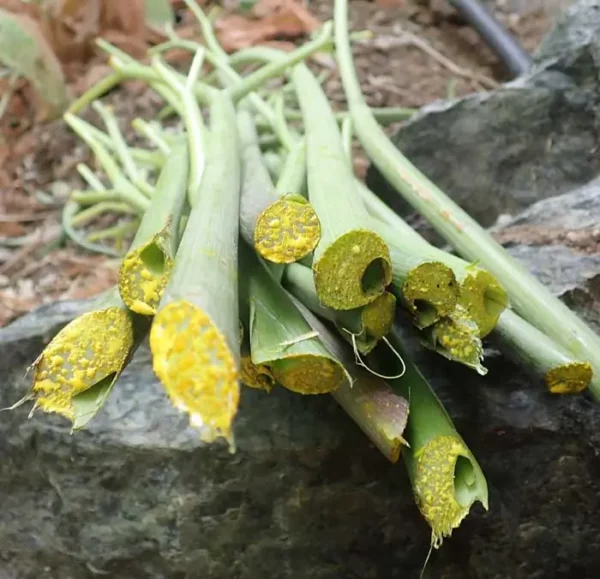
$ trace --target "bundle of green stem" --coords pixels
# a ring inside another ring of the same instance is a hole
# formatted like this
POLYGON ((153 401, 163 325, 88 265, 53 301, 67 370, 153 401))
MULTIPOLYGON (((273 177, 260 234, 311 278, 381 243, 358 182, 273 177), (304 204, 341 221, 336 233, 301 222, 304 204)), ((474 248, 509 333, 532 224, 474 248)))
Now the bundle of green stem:
POLYGON ((347 0, 335 0, 335 29, 336 51, 342 82, 356 133, 363 147, 373 162, 399 193, 464 257, 477 262, 495 276, 506 290, 515 311, 572 356, 592 366, 593 374, 590 390, 596 397, 600 397, 600 337, 563 303, 559 300, 519 262, 511 257, 484 229, 405 158, 377 123, 366 104, 359 85, 352 57, 348 31, 348 11, 347 0))
POLYGON ((506 353, 535 375, 542 376, 550 393, 577 393, 589 386, 600 396, 600 338, 503 251, 483 230, 412 166, 390 142, 374 119, 390 111, 373 111, 366 106, 357 82, 348 42, 347 0, 335 0, 336 50, 350 113, 333 113, 319 82, 302 61, 317 50, 332 50, 331 25, 328 23, 310 42, 288 54, 257 47, 230 56, 218 44, 210 21, 192 0, 184 0, 198 18, 206 47, 176 37, 153 49, 149 66, 102 42, 114 72, 78 100, 65 120, 91 148, 105 176, 100 180, 86 165, 77 167, 90 190, 74 192, 62 215, 66 233, 83 248, 121 256, 120 248, 96 243, 102 236, 123 239, 134 228, 138 229, 119 271, 119 286, 57 334, 34 364, 32 395, 40 409, 58 413, 80 428, 99 411, 153 317, 149 336, 154 369, 174 405, 188 414, 207 442, 223 436, 234 449, 233 420, 239 410, 240 382, 267 391, 278 385, 301 394, 331 393, 389 460, 396 461, 402 449, 418 505, 432 529, 433 547, 458 526, 476 500, 487 508, 487 485, 478 465, 441 404, 407 353, 402 327, 393 329, 397 299, 411 314, 423 344, 484 374, 482 339, 494 339, 506 353), (112 110, 96 100, 121 81, 132 78, 145 81, 181 120, 181 128, 170 134, 159 123, 136 120, 135 127, 152 144, 152 150, 127 146, 112 110), (372 160, 410 203, 429 220, 460 254, 475 264, 430 245, 354 177, 348 157, 353 130, 372 160), (399 351, 404 366, 396 379, 369 370, 358 354, 368 355, 369 368, 378 368, 382 351, 374 348, 381 340, 399 351), (76 230, 105 212, 127 215, 129 221, 86 237, 76 230), (159 55, 170 48, 184 48, 194 54, 187 77, 166 64, 159 55), (101 117, 106 131, 96 128, 72 114, 90 103, 101 117), (287 72, 292 81, 269 98, 263 89, 266 81, 287 72), (267 62, 245 76, 237 72, 242 65, 267 62), (202 106, 209 110, 209 127, 204 126, 202 106), (411 401, 406 435, 407 400, 411 401), (299 111, 288 104, 295 96, 299 111))

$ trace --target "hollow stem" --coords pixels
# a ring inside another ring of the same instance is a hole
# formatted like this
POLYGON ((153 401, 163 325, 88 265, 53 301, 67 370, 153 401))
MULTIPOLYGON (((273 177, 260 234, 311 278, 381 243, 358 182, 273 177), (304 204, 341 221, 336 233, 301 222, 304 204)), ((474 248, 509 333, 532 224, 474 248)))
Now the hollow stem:
POLYGON ((323 305, 337 309, 352 309, 363 306, 377 298, 391 281, 391 261, 388 247, 376 233, 365 227, 369 218, 355 185, 353 175, 343 149, 340 132, 326 97, 312 73, 303 65, 297 65, 293 71, 292 77, 304 116, 307 152, 307 176, 309 201, 315 210, 321 224, 321 239, 314 253, 313 268, 317 292, 323 305))
POLYGON ((404 343, 404 337, 401 329, 396 325, 391 333, 393 345, 401 350, 406 368, 404 375, 400 378, 390 381, 392 388, 409 400, 409 414, 406 435, 407 445, 403 450, 403 457, 411 482, 417 505, 432 531, 432 546, 437 549, 467 515, 475 502, 479 502, 488 510, 488 489, 485 477, 475 458, 456 430, 450 417, 431 387, 411 360, 404 343))
POLYGON ((178 145, 169 156, 160 174, 157 184, 156 191, 149 209, 144 215, 139 228, 130 248, 123 261, 119 271, 119 292, 125 304, 134 312, 144 315, 154 315, 168 281, 175 257, 179 235, 179 225, 187 188, 189 159, 187 146, 178 145))
POLYGON ((393 323, 396 309, 396 300, 390 292, 383 292, 377 299, 362 307, 351 310, 336 310, 323 306, 320 302, 317 295, 312 272, 310 268, 297 263, 286 265, 283 274, 282 283, 289 292, 315 314, 335 324, 341 335, 346 341, 356 346, 360 354, 367 354, 372 351, 382 338, 388 334, 393 323))

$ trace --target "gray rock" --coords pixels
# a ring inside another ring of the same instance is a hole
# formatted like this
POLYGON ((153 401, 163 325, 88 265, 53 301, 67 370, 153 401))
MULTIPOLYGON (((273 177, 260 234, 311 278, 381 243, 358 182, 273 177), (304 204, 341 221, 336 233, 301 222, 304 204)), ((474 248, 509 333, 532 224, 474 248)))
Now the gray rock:
MULTIPOLYGON (((71 436, 64 420, 40 413, 27 420, 27 407, 0 414, 0 578, 5 579, 90 579, 103 576, 132 579, 276 579, 417 578, 428 548, 429 534, 413 503, 402 464, 389 465, 330 397, 303 397, 278 390, 268 394, 246 389, 235 428, 239 451, 231 456, 223 445, 203 445, 184 417, 172 408, 152 373, 147 348, 142 346, 120 380, 104 410, 84 430, 71 436)), ((454 579, 596 578, 600 567, 600 461, 600 406, 586 395, 561 399, 547 394, 542 387, 491 349, 487 360, 491 371, 486 378, 423 352, 426 371, 487 475, 491 493, 489 513, 477 507, 429 563, 428 577, 454 579)), ((585 253, 561 243, 515 242, 515 226, 599 227, 600 185, 596 183, 562 197, 538 203, 495 234, 511 240, 506 245, 590 323, 600 330, 600 250, 585 253), (581 224, 569 220, 581 210, 581 224)), ((58 329, 88 304, 65 303, 45 306, 0 331, 0 407, 13 403, 27 391, 26 368, 58 329)))
MULTIPOLYGON (((542 44, 535 57, 537 64, 532 73, 490 92, 473 94, 450 102, 438 102, 426 107, 413 119, 400 128, 394 138, 395 143, 413 163, 483 225, 491 226, 502 213, 514 214, 536 201, 566 192, 593 179, 600 172, 600 157, 597 153, 600 137, 600 0, 580 0, 570 7, 542 44)), ((367 178, 370 187, 402 213, 409 213, 409 209, 389 187, 373 166, 367 178)))

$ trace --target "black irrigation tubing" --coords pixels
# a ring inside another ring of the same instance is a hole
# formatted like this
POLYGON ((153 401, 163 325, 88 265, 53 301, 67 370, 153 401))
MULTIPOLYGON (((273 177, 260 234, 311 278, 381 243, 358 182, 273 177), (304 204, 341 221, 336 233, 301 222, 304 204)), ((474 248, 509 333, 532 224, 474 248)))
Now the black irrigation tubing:
POLYGON ((486 43, 498 56, 513 77, 518 77, 529 72, 533 64, 533 60, 529 54, 520 44, 496 19, 487 7, 477 0, 448 0, 451 5, 464 17, 471 27, 475 29, 486 43))

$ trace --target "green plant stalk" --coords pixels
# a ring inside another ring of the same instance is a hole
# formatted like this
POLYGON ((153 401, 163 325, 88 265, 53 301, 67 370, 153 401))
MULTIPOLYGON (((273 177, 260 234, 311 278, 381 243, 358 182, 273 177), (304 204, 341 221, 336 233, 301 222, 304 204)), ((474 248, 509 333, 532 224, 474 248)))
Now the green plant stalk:
POLYGON ((363 306, 377 298, 391 281, 391 264, 388 246, 377 234, 365 227, 368 215, 354 183, 354 177, 344 152, 339 129, 326 97, 315 78, 303 64, 294 67, 292 76, 304 117, 307 152, 307 179, 309 200, 321 222, 321 239, 314 253, 313 268, 317 292, 323 305, 337 309, 352 309, 363 306))
POLYGON ((247 245, 243 243, 240 246, 240 264, 243 281, 241 291, 248 303, 249 315, 249 334, 251 357, 253 363, 258 366, 267 366, 278 383, 294 392, 304 394, 320 394, 336 391, 343 383, 348 389, 351 385, 351 379, 344 367, 322 344, 318 337, 295 306, 291 299, 247 245))
POLYGON ((148 193, 152 188, 143 178, 124 138, 119 128, 117 120, 111 107, 104 105, 99 101, 93 101, 92 106, 99 115, 104 123, 109 136, 114 145, 114 150, 123 167, 125 175, 132 183, 132 184, 148 197, 148 193))
POLYGON ((240 358, 237 272, 241 167, 235 109, 227 95, 222 93, 210 104, 210 129, 207 150, 207 160, 198 197, 193 205, 177 253, 171 276, 162 297, 150 334, 150 345, 153 357, 153 367, 175 406, 189 413, 191 423, 199 429, 203 440, 212 441, 219 437, 225 438, 233 451, 235 444, 231 427, 239 405, 238 363, 240 358))
POLYGON ((93 231, 87 235, 87 241, 93 242, 109 238, 115 238, 119 245, 123 240, 124 236, 130 233, 137 231, 139 224, 139 220, 136 220, 120 223, 102 230, 93 231))
POLYGON ((502 315, 496 328, 492 335, 505 355, 520 365, 533 377, 537 378, 541 376, 548 391, 555 394, 574 394, 584 391, 589 385, 593 376, 592 366, 588 363, 575 360, 572 355, 544 334, 510 310, 506 310, 502 315))
POLYGON ((152 60, 152 67, 165 82, 176 96, 181 105, 183 121, 185 125, 188 141, 190 165, 189 174, 188 195, 190 200, 195 199, 200 188, 205 164, 204 153, 203 135, 206 131, 201 111, 194 94, 193 89, 197 81, 204 55, 204 49, 199 49, 194 56, 190 73, 185 83, 179 81, 175 72, 161 60, 159 56, 154 56, 152 60))
MULTIPOLYGON (((493 325, 494 331, 491 336, 496 337, 503 352, 517 363, 522 363, 525 369, 534 377, 542 376, 549 391, 556 393, 575 393, 588 387, 594 375, 587 362, 578 359, 555 341, 508 309, 505 308, 494 314, 496 321, 493 325)), ((461 290, 466 279, 466 290, 459 300, 463 305, 472 304, 481 293, 474 293, 472 289, 477 286, 469 279, 474 275, 479 282, 484 280, 478 269, 460 258, 442 251, 431 245, 423 238, 372 192, 363 188, 364 200, 371 215, 388 226, 383 232, 384 238, 393 237, 392 228, 398 240, 423 254, 443 261, 451 267, 462 282, 461 290)), ((456 337, 456 331, 465 325, 459 321, 458 328, 452 322, 448 322, 444 331, 444 326, 436 328, 438 335, 430 334, 428 345, 452 360, 449 351, 440 343, 446 338, 456 337)), ((486 311, 494 311, 493 307, 501 302, 501 294, 497 294, 493 283, 489 286, 493 299, 487 301, 486 311)), ((463 345, 467 348, 470 344, 480 351, 481 347, 471 336, 463 336, 463 345)), ((470 361, 474 362, 474 354, 470 361)))
POLYGON ((97 158, 109 178, 113 184, 114 189, 120 191, 122 200, 128 203, 138 210, 145 211, 149 205, 149 201, 125 176, 106 148, 93 136, 92 132, 88 130, 89 124, 69 113, 65 113, 64 119, 78 136, 85 141, 97 158))
POLYGON ((304 195, 306 188, 306 145, 303 138, 287 154, 276 183, 276 192, 281 196, 293 193, 300 195, 304 195))
POLYGON ((297 194, 280 196, 276 190, 264 165, 252 116, 245 106, 240 105, 238 113, 238 128, 240 136, 242 151, 243 181, 240 213, 241 233, 244 239, 255 248, 262 257, 273 263, 289 263, 301 259, 313 251, 319 240, 320 228, 318 219, 312 208, 305 198, 297 194))
MULTIPOLYGON (((264 85, 270 79, 279 76, 287 69, 304 60, 331 42, 332 28, 332 22, 326 22, 314 39, 274 62, 270 62, 264 66, 246 76, 242 82, 231 86, 228 90, 233 101, 237 102, 264 85)), ((200 7, 192 0, 184 0, 187 6, 197 19, 200 25, 203 36, 209 50, 216 58, 212 64, 225 72, 229 78, 237 80, 239 76, 229 63, 229 55, 223 50, 215 36, 213 26, 200 7)))
POLYGON ((513 258, 474 220, 406 159, 377 124, 365 103, 355 72, 348 37, 347 0, 335 0, 335 34, 337 57, 343 84, 357 136, 369 156, 392 185, 461 255, 482 265, 502 283, 509 295, 512 306, 521 316, 564 347, 577 358, 588 362, 592 365, 595 377, 589 388, 596 398, 600 397, 600 337, 565 305, 559 300, 517 260, 513 258))
POLYGON ((369 190, 362 184, 361 191, 368 211, 375 217, 374 228, 390 246, 399 245, 410 247, 412 253, 426 260, 433 260, 444 264, 452 269, 459 285, 458 303, 477 324, 481 338, 486 337, 495 327, 502 313, 508 305, 508 296, 503 286, 487 271, 465 261, 458 257, 443 251, 431 245, 369 190))
POLYGON ((384 336, 388 334, 391 329, 394 319, 396 307, 396 301, 393 295, 388 292, 382 293, 377 299, 362 307, 351 310, 336 310, 323 306, 318 299, 311 269, 298 263, 293 263, 286 266, 283 272, 282 284, 295 298, 301 302, 311 311, 322 318, 334 323, 340 334, 345 340, 356 347, 359 353, 364 355, 370 353, 384 336))
POLYGON ((118 209, 124 212, 131 210, 130 206, 126 204, 103 201, 80 212, 80 208, 79 204, 73 201, 67 201, 64 206, 61 217, 61 226, 66 236, 79 246, 89 251, 104 254, 113 257, 122 257, 122 253, 115 249, 88 241, 84 235, 76 231, 75 227, 76 223, 85 221, 82 217, 90 219, 108 210, 118 209), (89 211, 93 211, 93 215, 90 215, 89 211))
POLYGON ((331 353, 343 363, 352 378, 351 388, 344 384, 331 394, 338 403, 389 461, 395 464, 398 460, 402 449, 407 443, 404 436, 408 415, 408 404, 406 398, 393 391, 386 381, 370 373, 356 364, 349 349, 315 316, 298 300, 293 300, 312 328, 317 331, 322 341, 331 353))
POLYGON ((119 376, 149 328, 140 319, 127 310, 120 298, 117 289, 113 289, 90 301, 88 310, 70 322, 53 338, 33 364, 33 381, 30 395, 35 401, 35 405, 44 411, 58 414, 71 421, 73 430, 80 430, 93 418, 102 407, 119 376))
POLYGON ((445 537, 449 537, 467 515, 472 505, 478 500, 488 510, 488 491, 486 479, 474 456, 456 430, 451 419, 429 384, 407 354, 402 331, 398 326, 393 326, 392 339, 394 346, 402 352, 406 370, 403 376, 390 381, 392 388, 409 400, 409 415, 406 433, 407 446, 403 450, 403 457, 410 479, 418 508, 432 530, 432 546, 438 549, 445 537))
POLYGON ((168 155, 171 147, 158 131, 149 123, 143 119, 139 118, 135 118, 131 123, 132 128, 139 134, 144 137, 150 142, 157 147, 164 156, 168 155))
POLYGON ((189 153, 186 146, 180 145, 174 148, 163 167, 158 180, 155 194, 149 209, 144 215, 139 228, 130 248, 121 265, 119 272, 119 292, 125 304, 134 312, 144 315, 154 315, 172 270, 179 236, 179 225, 185 199, 188 179, 189 153))

